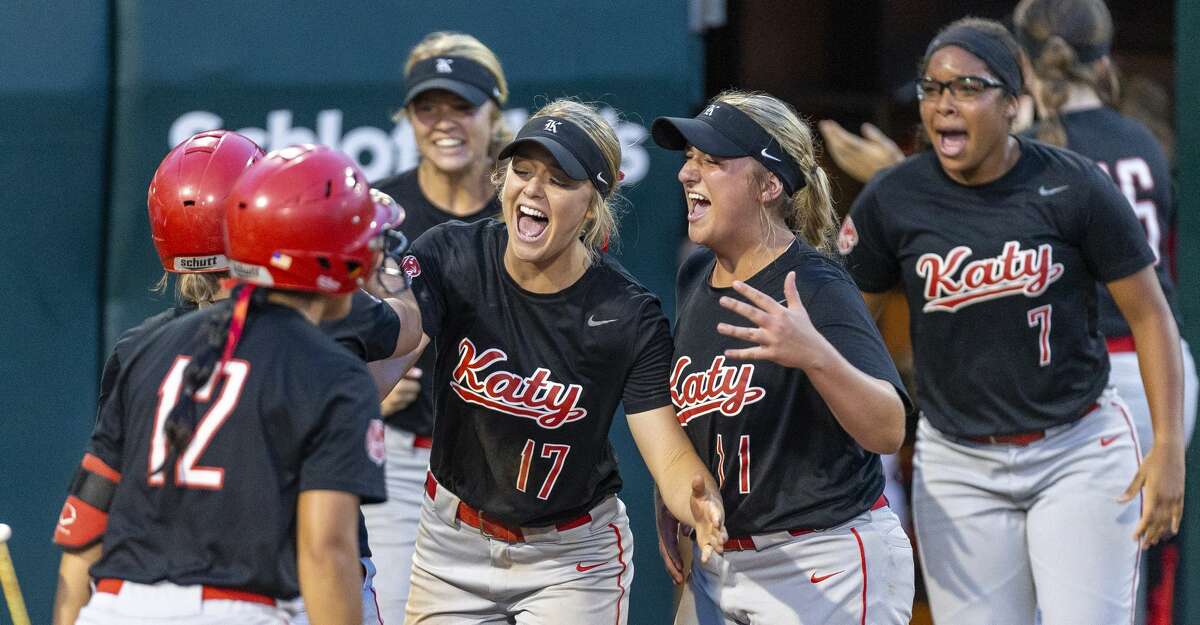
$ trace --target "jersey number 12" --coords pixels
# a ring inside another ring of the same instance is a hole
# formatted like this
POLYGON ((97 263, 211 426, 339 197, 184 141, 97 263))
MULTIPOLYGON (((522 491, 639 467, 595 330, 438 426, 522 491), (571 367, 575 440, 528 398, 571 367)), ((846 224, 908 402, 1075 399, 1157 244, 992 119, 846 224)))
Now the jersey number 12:
MULTIPOLYGON (((236 406, 249 371, 249 363, 243 360, 229 359, 221 370, 215 371, 205 385, 195 393, 194 400, 199 403, 209 402, 218 377, 226 379, 217 398, 198 421, 187 446, 178 458, 175 467, 175 484, 180 488, 218 490, 223 487, 224 468, 195 466, 236 406)), ((182 386, 184 372, 191 358, 179 356, 160 386, 150 447, 148 481, 151 486, 163 486, 165 482, 164 474, 168 448, 165 425, 168 416, 178 401, 182 386)))

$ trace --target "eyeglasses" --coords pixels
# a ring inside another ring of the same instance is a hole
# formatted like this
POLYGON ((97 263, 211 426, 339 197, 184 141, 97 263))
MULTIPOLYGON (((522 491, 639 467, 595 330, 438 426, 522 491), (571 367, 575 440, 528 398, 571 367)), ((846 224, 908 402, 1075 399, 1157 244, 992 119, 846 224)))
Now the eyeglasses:
POLYGON ((982 95, 986 90, 994 88, 1007 89, 1005 84, 987 78, 976 76, 960 76, 947 81, 939 81, 928 77, 915 80, 916 95, 919 100, 934 100, 940 97, 944 90, 949 89, 954 100, 959 101, 971 101, 982 95))

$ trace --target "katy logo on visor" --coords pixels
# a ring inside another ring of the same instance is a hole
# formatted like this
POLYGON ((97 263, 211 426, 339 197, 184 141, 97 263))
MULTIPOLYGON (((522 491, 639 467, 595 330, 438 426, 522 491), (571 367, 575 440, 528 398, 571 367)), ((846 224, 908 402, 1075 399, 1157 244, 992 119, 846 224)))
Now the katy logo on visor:
POLYGON ((437 73, 452 73, 453 70, 451 65, 455 59, 443 58, 438 58, 435 67, 437 73))
POLYGON ((547 120, 544 125, 543 129, 549 132, 557 134, 557 126, 562 122, 554 120, 547 120))

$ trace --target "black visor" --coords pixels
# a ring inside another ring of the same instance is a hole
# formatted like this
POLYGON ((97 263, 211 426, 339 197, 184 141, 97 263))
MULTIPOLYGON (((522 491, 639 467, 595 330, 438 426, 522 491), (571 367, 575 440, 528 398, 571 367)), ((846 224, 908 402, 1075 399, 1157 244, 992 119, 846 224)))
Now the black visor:
POLYGON ((431 57, 414 64, 406 76, 407 90, 405 105, 409 104, 415 97, 428 91, 437 89, 449 91, 463 98, 477 108, 491 98, 499 107, 501 95, 496 78, 486 67, 469 58, 454 56, 431 57))
POLYGON ((612 181, 607 180, 607 166, 602 152, 581 127, 567 120, 556 117, 545 116, 531 118, 521 129, 513 141, 504 147, 499 154, 500 160, 512 157, 522 143, 533 142, 545 147, 553 156, 562 170, 573 180, 590 180, 602 196, 607 197, 612 189, 612 181))
POLYGON ((778 177, 789 196, 807 185, 798 165, 768 132, 735 106, 722 102, 709 104, 696 118, 659 117, 652 123, 651 134, 656 144, 669 150, 684 151, 689 144, 708 154, 719 157, 731 158, 747 156, 753 158, 778 177))

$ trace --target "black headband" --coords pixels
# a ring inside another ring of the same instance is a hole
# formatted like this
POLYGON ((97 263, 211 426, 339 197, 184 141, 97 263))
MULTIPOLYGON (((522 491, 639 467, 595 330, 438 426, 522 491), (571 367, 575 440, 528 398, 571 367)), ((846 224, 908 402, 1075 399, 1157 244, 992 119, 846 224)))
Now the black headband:
POLYGON ((780 179, 789 196, 806 186, 806 181, 799 166, 787 151, 780 146, 773 136, 737 107, 725 102, 713 102, 694 118, 660 117, 654 120, 651 131, 653 139, 659 146, 671 150, 682 150, 691 145, 708 154, 720 157, 752 157, 780 179))
MULTIPOLYGON (((1081 63, 1091 63, 1109 54, 1111 49, 1111 42, 1107 41, 1095 44, 1085 43, 1074 43, 1063 37, 1064 41, 1074 50, 1077 60, 1081 63)), ((1014 34, 1018 42, 1032 60, 1038 59, 1049 38, 1039 41, 1023 28, 1017 28, 1014 34)))
POLYGON ((486 67, 470 58, 458 56, 439 56, 425 59, 414 64, 406 75, 407 92, 405 100, 405 106, 418 95, 427 91, 438 89, 449 91, 464 98, 474 106, 480 106, 489 99, 493 100, 498 106, 502 104, 501 95, 496 77, 486 67))
POLYGON ((567 119, 551 116, 540 116, 529 119, 513 140, 500 151, 499 159, 511 158, 522 143, 531 142, 541 145, 551 152, 562 170, 573 180, 590 180, 602 197, 608 197, 613 187, 613 182, 606 179, 607 164, 602 152, 582 128, 567 119))
POLYGON ((925 53, 925 63, 939 49, 949 46, 957 46, 976 56, 985 63, 1012 95, 1019 95, 1023 86, 1023 80, 1019 60, 998 36, 969 25, 953 26, 938 34, 930 43, 925 53))

